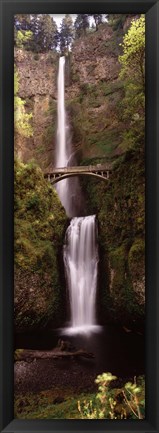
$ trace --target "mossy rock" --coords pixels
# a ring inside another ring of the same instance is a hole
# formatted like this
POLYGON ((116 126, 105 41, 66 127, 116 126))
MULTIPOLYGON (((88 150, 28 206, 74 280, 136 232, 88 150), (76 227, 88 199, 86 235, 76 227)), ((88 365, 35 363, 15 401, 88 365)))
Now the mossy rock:
POLYGON ((16 161, 15 164, 15 323, 17 331, 31 330, 45 327, 50 320, 58 326, 64 318, 65 303, 64 305, 65 289, 64 281, 61 277, 61 269, 62 259, 60 256, 62 250, 63 240, 68 221, 65 211, 61 204, 56 192, 44 178, 43 174, 40 168, 33 163, 25 164, 16 161))
POLYGON ((130 249, 128 257, 129 268, 132 275, 135 279, 138 278, 140 278, 141 275, 143 275, 144 264, 145 252, 145 244, 144 239, 140 238, 139 239, 135 239, 135 240, 130 249))
MULTIPOLYGON (((98 231, 99 249, 102 253, 100 259, 100 272, 101 276, 99 284, 99 289, 100 295, 98 299, 98 307, 100 320, 105 321, 119 322, 130 326, 134 326, 134 322, 140 324, 144 319, 144 272, 145 274, 144 259, 145 250, 144 243, 144 218, 145 214, 144 191, 144 155, 140 148, 141 150, 129 151, 124 155, 116 160, 110 180, 106 183, 92 179, 82 180, 83 186, 86 196, 88 212, 97 214, 98 220, 98 231)), ((105 159, 100 159, 84 158, 81 165, 97 164, 98 162, 105 163, 105 159)))

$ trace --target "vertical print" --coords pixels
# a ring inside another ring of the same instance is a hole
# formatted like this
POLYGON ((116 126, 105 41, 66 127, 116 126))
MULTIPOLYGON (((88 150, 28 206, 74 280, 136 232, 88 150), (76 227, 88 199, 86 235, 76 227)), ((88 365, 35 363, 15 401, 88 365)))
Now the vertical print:
POLYGON ((67 15, 29 14, 14 15, 15 50, 14 55, 14 133, 15 167, 14 220, 15 232, 14 251, 15 260, 14 272, 15 286, 14 300, 15 348, 14 407, 15 419, 145 419, 145 351, 144 342, 145 320, 145 15, 111 14, 92 14, 67 15))

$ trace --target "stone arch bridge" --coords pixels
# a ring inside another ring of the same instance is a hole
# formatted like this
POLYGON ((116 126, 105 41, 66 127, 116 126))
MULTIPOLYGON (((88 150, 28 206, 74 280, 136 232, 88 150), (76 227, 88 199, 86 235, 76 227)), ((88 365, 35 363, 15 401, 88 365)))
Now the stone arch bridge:
POLYGON ((104 181, 108 181, 112 172, 112 165, 110 164, 100 165, 102 164, 98 164, 95 166, 91 165, 87 166, 64 167, 62 168, 54 168, 51 170, 44 173, 44 177, 53 185, 58 182, 64 179, 76 176, 86 175, 87 176, 92 176, 96 178, 104 181))

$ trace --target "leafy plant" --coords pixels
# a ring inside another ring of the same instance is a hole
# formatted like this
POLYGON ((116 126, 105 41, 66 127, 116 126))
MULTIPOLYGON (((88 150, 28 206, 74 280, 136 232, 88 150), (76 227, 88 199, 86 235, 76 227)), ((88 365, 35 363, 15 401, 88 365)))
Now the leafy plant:
POLYGON ((121 146, 124 150, 135 147, 137 145, 139 146, 144 140, 145 106, 145 19, 143 15, 139 19, 133 20, 127 34, 124 36, 122 45, 123 53, 119 58, 121 65, 120 79, 124 80, 125 95, 120 105, 119 109, 122 114, 122 118, 127 124, 127 128, 123 135, 123 142, 121 146))
POLYGON ((126 383, 123 387, 118 389, 114 389, 110 387, 111 382, 118 378, 110 373, 104 373, 101 375, 99 375, 95 381, 98 385, 98 393, 97 393, 94 401, 91 400, 82 402, 78 401, 78 410, 80 414, 82 419, 103 419, 107 418, 114 419, 125 419, 129 418, 142 419, 144 418, 144 407, 145 403, 144 396, 144 386, 143 379, 140 386, 136 383, 136 378, 134 378, 134 383, 130 382, 126 383))
POLYGON ((20 134, 26 137, 30 137, 33 136, 33 130, 32 126, 30 122, 33 116, 32 113, 26 113, 25 108, 26 101, 21 99, 18 95, 19 83, 19 81, 18 73, 15 67, 14 78, 14 120, 15 130, 20 134))

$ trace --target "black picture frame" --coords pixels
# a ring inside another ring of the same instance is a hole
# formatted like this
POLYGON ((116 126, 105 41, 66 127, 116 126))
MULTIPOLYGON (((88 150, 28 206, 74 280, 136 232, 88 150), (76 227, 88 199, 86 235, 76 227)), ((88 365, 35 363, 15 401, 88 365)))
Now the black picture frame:
POLYGON ((159 360, 159 331, 158 327, 159 307, 159 269, 157 261, 159 260, 159 179, 157 175, 159 171, 159 43, 159 0, 133 0, 132 2, 125 0, 99 1, 70 1, 34 0, 30 1, 14 0, 1 0, 0 4, 1 32, 1 99, 1 116, 0 181, 0 276, 1 280, 0 299, 0 335, 0 431, 5 432, 72 432, 89 432, 100 431, 124 433, 135 432, 159 433, 159 415, 157 409, 159 405, 159 397, 157 387, 159 390, 159 370, 158 366, 159 360), (146 13, 146 158, 145 162, 146 170, 146 354, 146 420, 100 420, 15 420, 13 413, 13 232, 13 186, 14 182, 13 169, 14 146, 13 141, 13 68, 14 61, 13 46, 13 15, 19 13, 84 13, 89 12, 106 13, 146 13))

